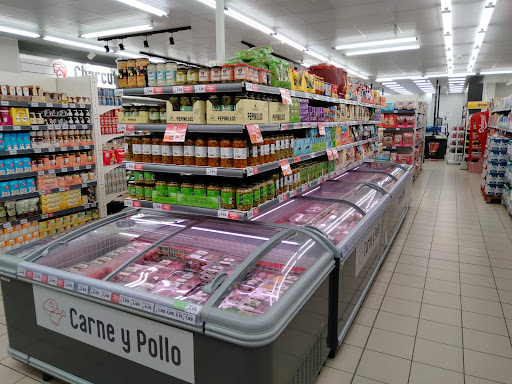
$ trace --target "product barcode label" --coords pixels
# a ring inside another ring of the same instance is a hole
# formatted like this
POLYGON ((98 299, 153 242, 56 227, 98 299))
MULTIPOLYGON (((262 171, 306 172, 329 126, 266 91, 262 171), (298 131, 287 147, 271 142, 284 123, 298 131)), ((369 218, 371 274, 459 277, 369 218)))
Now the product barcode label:
POLYGON ((67 280, 65 280, 64 287, 66 289, 70 290, 74 290, 74 285, 75 283, 71 281, 67 280))
POLYGON ((217 168, 207 168, 206 171, 206 175, 212 176, 216 176, 217 174, 217 168))
POLYGON ((88 286, 82 284, 78 284, 78 292, 84 294, 88 295, 88 286))
POLYGON ((53 103, 46 103, 46 107, 51 108, 53 107, 53 103))
POLYGON ((115 89, 114 92, 114 96, 123 96, 123 89, 115 89))
POLYGON ((162 316, 176 320, 177 320, 191 324, 195 324, 196 320, 196 315, 189 313, 183 312, 172 308, 164 307, 156 304, 155 309, 155 313, 162 316))
POLYGON ((13 126, 13 130, 16 131, 20 131, 21 130, 21 126, 13 126))

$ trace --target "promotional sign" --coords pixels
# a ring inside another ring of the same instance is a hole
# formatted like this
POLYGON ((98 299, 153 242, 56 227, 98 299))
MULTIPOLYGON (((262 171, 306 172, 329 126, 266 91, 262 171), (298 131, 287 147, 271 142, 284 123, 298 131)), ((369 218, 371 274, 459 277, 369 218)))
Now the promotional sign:
POLYGON ((470 119, 470 123, 474 130, 477 132, 480 143, 484 144, 487 142, 488 128, 489 111, 484 111, 486 112, 481 112, 473 114, 470 119))
POLYGON ((288 176, 292 174, 292 171, 289 163, 287 159, 282 159, 284 160, 279 160, 280 165, 283 173, 283 175, 288 176))
POLYGON ((163 140, 165 142, 184 142, 187 130, 188 125, 186 124, 167 124, 167 125, 163 140))
POLYGON ((382 231, 382 218, 379 218, 377 222, 373 224, 371 228, 360 242, 356 248, 356 267, 355 276, 357 277, 363 268, 369 258, 380 244, 381 235, 382 231))
POLYGON ((287 89, 279 88, 282 99, 283 104, 291 105, 292 104, 292 100, 291 98, 289 89, 287 89))
POLYGON ((318 126, 319 130, 319 134, 322 136, 325 136, 326 135, 325 130, 325 124, 320 122, 319 122, 317 126, 318 126))
POLYGON ((490 106, 490 102, 480 101, 472 101, 467 103, 469 104, 467 105, 468 109, 488 109, 490 106))
POLYGON ((249 134, 250 140, 252 144, 260 144, 264 142, 260 129, 258 124, 247 124, 246 127, 249 134))
POLYGON ((189 332, 88 301, 45 288, 34 285, 33 290, 37 325, 40 326, 145 366, 190 383, 195 383, 194 368, 193 334, 189 332))

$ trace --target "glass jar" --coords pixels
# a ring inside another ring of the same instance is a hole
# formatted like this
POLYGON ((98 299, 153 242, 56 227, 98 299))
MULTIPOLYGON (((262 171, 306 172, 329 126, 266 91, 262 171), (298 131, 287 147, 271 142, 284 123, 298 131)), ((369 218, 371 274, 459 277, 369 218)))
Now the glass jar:
POLYGON ((157 182, 156 180, 155 187, 156 195, 159 197, 167 197, 167 187, 166 182, 162 180, 158 180, 157 182))
POLYGON ((136 199, 136 187, 135 182, 131 181, 129 182, 128 183, 128 194, 130 199, 136 199))
POLYGON ((247 64, 243 63, 239 63, 234 65, 234 81, 237 82, 243 82, 250 81, 249 78, 249 67, 247 64))
POLYGON ((209 184, 207 188, 207 195, 208 197, 217 198, 221 195, 221 190, 220 186, 213 184, 209 184))
POLYGON ((236 189, 236 207, 238 210, 245 211, 249 211, 253 206, 253 191, 252 187, 241 187, 236 189))
POLYGON ((221 157, 220 161, 221 163, 221 167, 233 167, 233 140, 229 137, 223 137, 220 143, 220 151, 221 157))
POLYGON ((165 64, 166 72, 166 85, 168 86, 172 86, 176 85, 176 80, 177 64, 175 63, 169 62, 165 64))
POLYGON ((245 168, 248 166, 247 155, 248 155, 247 142, 245 138, 238 137, 233 139, 233 166, 236 168, 245 168))
POLYGON ((153 137, 152 140, 152 146, 151 144, 152 152, 152 162, 155 163, 162 163, 162 148, 163 142, 162 138, 157 137, 153 137))
POLYGON ((145 200, 145 185, 143 184, 136 184, 135 187, 136 199, 141 200, 145 200))
POLYGON ((235 189, 233 186, 227 185, 228 186, 223 186, 221 189, 221 208, 224 209, 235 209, 236 207, 236 200, 235 189))
POLYGON ((202 137, 197 137, 195 141, 195 165, 198 166, 208 166, 208 142, 202 137))
POLYGON ((173 164, 172 146, 170 142, 164 142, 162 139, 161 146, 162 163, 165 164, 173 164))
POLYGON ((171 96, 168 101, 172 106, 172 110, 175 111, 179 111, 180 109, 180 98, 176 96, 171 96))
POLYGON ((190 196, 194 195, 194 184, 188 181, 183 181, 180 186, 180 193, 183 195, 188 195, 190 196))
POLYGON ((281 146, 282 136, 277 136, 275 139, 275 152, 276 160, 280 160, 284 157, 282 157, 281 146))
POLYGON ((235 110, 235 106, 234 99, 232 95, 224 95, 221 97, 222 111, 233 111, 235 110))
POLYGON ((252 185, 253 197, 253 207, 255 208, 259 206, 260 204, 260 187, 259 183, 255 183, 252 185))
POLYGON ((212 83, 220 83, 222 80, 222 67, 217 65, 218 66, 213 66, 210 71, 210 79, 212 83))
POLYGON ((193 67, 192 68, 188 68, 187 73, 187 84, 191 84, 194 85, 199 83, 199 68, 193 67))
POLYGON ((288 135, 288 139, 287 141, 289 146, 288 149, 287 153, 287 157, 293 157, 294 151, 294 136, 292 135, 288 135))
POLYGON ((153 87, 157 86, 157 65, 155 64, 149 64, 147 67, 148 86, 151 87, 153 87))
POLYGON ((171 180, 166 183, 167 187, 167 192, 168 196, 171 196, 171 194, 176 194, 180 193, 181 189, 180 184, 178 181, 174 180, 171 180))
POLYGON ((145 200, 148 201, 152 201, 153 191, 154 193, 155 187, 155 182, 153 181, 149 181, 151 182, 146 182, 144 187, 145 193, 145 200))
POLYGON ((158 64, 157 65, 157 86, 165 86, 166 84, 166 64, 164 63, 160 63, 158 64))
POLYGON ((149 123, 159 123, 160 121, 160 108, 155 106, 156 107, 153 107, 149 108, 149 123))
POLYGON ((292 156, 289 156, 289 136, 287 135, 285 135, 281 138, 283 138, 282 143, 282 154, 283 158, 287 158, 292 156))
POLYGON ((150 136, 143 136, 142 141, 142 161, 150 163, 152 160, 152 140, 150 136))
POLYGON ((266 202, 267 201, 268 193, 268 185, 266 180, 261 180, 259 184, 260 190, 260 204, 262 204, 266 202))
POLYGON ((280 177, 278 173, 272 175, 272 181, 274 184, 274 191, 275 197, 279 195, 280 195, 280 177))
POLYGON ((132 139, 134 139, 130 136, 125 136, 124 138, 124 142, 125 160, 128 161, 133 161, 133 150, 132 139))
POLYGON ((269 162, 273 162, 276 161, 276 152, 275 137, 269 137, 270 145, 270 153, 269 162))
POLYGON ((256 144, 252 144, 249 146, 248 165, 249 166, 254 166, 258 165, 258 145, 256 144))
POLYGON ((215 111, 220 111, 221 109, 221 100, 218 95, 212 94, 214 95, 209 96, 208 100, 209 100, 212 105, 212 110, 215 111))
MULTIPOLYGON (((193 138, 189 137, 187 138, 186 138, 183 144, 183 149, 184 165, 194 165, 196 164, 195 159, 195 142, 193 138)), ((174 157, 174 152, 173 155, 174 157)))
POLYGON ((184 143, 173 143, 172 146, 173 163, 176 165, 184 165, 184 143))
POLYGON ((214 137, 209 137, 208 140, 208 166, 211 167, 220 167, 221 165, 221 157, 220 144, 218 139, 214 137))
POLYGON ((270 139, 271 138, 268 137, 264 138, 264 142, 262 146, 263 148, 264 163, 269 163, 270 161, 270 139))
POLYGON ((182 97, 180 97, 180 111, 191 111, 193 110, 191 102, 190 97, 184 96, 182 97))
POLYGON ((161 105, 159 108, 160 118, 160 123, 166 123, 167 121, 167 109, 165 105, 161 105))
POLYGON ((133 161, 138 162, 142 162, 142 138, 139 136, 133 136, 132 141, 132 143, 133 161))
POLYGON ((179 85, 183 85, 187 84, 187 67, 185 66, 179 66, 177 67, 176 78, 176 84, 179 85))
POLYGON ((194 184, 194 196, 207 196, 207 187, 205 183, 201 182, 198 182, 194 184))
POLYGON ((210 68, 206 67, 203 67, 199 69, 199 83, 203 84, 210 83, 210 68))
POLYGON ((275 182, 273 178, 273 177, 267 180, 267 200, 271 200, 276 197, 275 192, 275 182))
POLYGON ((224 83, 227 83, 234 82, 234 66, 230 64, 225 64, 223 65, 222 66, 222 75, 221 75, 223 84, 224 83))

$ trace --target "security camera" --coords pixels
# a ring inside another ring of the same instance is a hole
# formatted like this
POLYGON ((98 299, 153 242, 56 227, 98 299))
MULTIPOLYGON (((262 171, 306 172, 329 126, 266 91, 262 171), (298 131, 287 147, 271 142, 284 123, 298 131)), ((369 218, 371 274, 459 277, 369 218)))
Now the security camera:
POLYGON ((87 57, 89 60, 93 60, 94 59, 96 55, 95 53, 91 51, 87 56, 87 57))

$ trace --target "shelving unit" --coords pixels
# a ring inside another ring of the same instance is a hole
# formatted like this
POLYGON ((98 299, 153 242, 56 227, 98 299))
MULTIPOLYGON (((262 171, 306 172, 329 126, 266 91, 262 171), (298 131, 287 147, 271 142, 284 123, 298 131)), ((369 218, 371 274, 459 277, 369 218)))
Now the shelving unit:
POLYGON ((448 140, 448 155, 447 164, 461 164, 464 155, 463 151, 464 147, 464 127, 462 126, 460 127, 453 127, 449 135, 448 140), (459 134, 462 134, 462 137, 459 137, 459 134), (450 143, 455 142, 455 145, 450 143))
POLYGON ((0 101, 0 106, 15 107, 20 107, 43 108, 52 108, 73 109, 77 108, 80 109, 91 109, 92 105, 90 102, 89 104, 83 103, 63 103, 43 102, 21 101, 7 101, 3 100, 5 101, 0 101))

